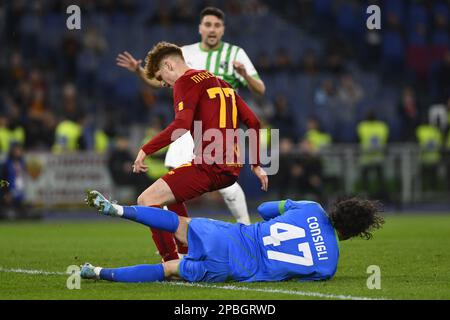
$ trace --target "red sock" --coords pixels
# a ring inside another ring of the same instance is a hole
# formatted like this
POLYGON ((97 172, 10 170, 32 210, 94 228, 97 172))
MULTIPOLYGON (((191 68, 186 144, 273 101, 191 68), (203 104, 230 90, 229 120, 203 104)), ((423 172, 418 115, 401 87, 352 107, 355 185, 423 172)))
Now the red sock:
MULTIPOLYGON (((182 203, 178 203, 172 204, 167 206, 169 210, 174 212, 179 216, 188 217, 188 214, 187 209, 183 201, 182 203)), ((188 253, 188 249, 187 245, 184 244, 174 237, 173 237, 176 243, 178 251, 178 253, 182 254, 186 254, 188 253)))
POLYGON ((161 256, 164 262, 168 262, 167 261, 179 259, 174 240, 173 234, 169 232, 159 230, 154 228, 150 228, 152 233, 152 237, 161 256))
MULTIPOLYGON (((160 230, 155 228, 150 228, 152 235, 153 240, 157 248, 159 253, 164 261, 167 262, 167 261, 179 259, 174 240, 173 234, 169 232, 160 230)), ((160 207, 162 206, 154 205, 150 207, 162 208, 160 207)))

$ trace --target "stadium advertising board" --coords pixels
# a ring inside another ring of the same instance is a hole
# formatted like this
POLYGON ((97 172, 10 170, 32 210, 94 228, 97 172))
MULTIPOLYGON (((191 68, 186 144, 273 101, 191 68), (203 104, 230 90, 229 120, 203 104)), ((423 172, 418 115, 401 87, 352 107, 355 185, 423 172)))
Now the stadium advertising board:
POLYGON ((65 205, 82 205, 84 197, 85 190, 90 188, 94 185, 107 194, 111 194, 112 182, 107 170, 106 159, 103 155, 99 155, 94 153, 77 153, 63 154, 41 153, 29 153, 26 158, 26 162, 29 178, 26 184, 27 201, 34 205, 44 205, 48 206, 65 205))

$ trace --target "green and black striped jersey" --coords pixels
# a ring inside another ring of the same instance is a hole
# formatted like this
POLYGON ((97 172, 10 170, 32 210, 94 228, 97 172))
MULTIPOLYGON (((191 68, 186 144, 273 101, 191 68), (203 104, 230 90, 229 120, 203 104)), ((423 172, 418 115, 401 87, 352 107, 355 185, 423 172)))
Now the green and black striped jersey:
POLYGON ((207 50, 201 49, 200 42, 184 46, 182 48, 183 55, 189 67, 201 70, 207 70, 230 84, 233 88, 237 88, 242 85, 247 86, 245 79, 236 72, 233 67, 233 61, 238 61, 244 65, 248 74, 259 79, 259 76, 255 68, 247 55, 243 49, 239 47, 226 42, 221 42, 220 47, 214 50, 207 50))

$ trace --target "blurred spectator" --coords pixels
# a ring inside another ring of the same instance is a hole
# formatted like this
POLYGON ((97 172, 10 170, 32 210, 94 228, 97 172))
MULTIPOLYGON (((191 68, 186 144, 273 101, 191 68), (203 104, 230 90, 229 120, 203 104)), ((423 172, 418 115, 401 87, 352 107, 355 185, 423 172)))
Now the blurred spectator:
POLYGON ((18 144, 23 147, 25 143, 26 138, 21 116, 20 111, 17 105, 13 105, 10 109, 9 116, 9 129, 11 137, 11 144, 18 144))
POLYGON ((286 96, 279 94, 275 99, 274 103, 275 111, 273 117, 269 121, 274 128, 280 128, 280 138, 289 138, 293 140, 297 139, 296 130, 297 125, 292 115, 292 111, 288 103, 288 100, 286 96))
POLYGON ((362 189, 368 192, 369 196, 379 198, 386 200, 387 196, 387 191, 385 187, 385 184, 383 168, 385 157, 386 146, 389 138, 389 126, 384 122, 376 119, 374 111, 370 111, 367 116, 366 119, 360 122, 357 127, 357 132, 360 143, 360 153, 361 179, 362 189))
POLYGON ((431 50, 432 58, 437 61, 442 59, 449 50, 450 41, 449 37, 450 37, 448 26, 449 27, 448 21, 449 17, 449 7, 444 5, 438 7, 438 11, 435 12, 434 19, 435 26, 433 31, 431 35, 431 42, 432 46, 431 50))
POLYGON ((26 10, 26 1, 22 0, 12 1, 6 7, 6 13, 5 17, 6 19, 5 28, 6 26, 5 35, 9 43, 15 48, 18 48, 22 38, 21 30, 20 26, 24 15, 26 10))
POLYGON ((314 117, 310 117, 307 121, 307 130, 305 135, 304 140, 308 142, 314 152, 319 152, 323 149, 331 145, 332 140, 331 136, 327 133, 323 132, 320 127, 320 124, 318 119, 314 117))
POLYGON ((59 114, 65 115, 65 116, 74 118, 78 117, 82 110, 80 110, 77 90, 76 86, 74 84, 69 82, 64 85, 62 89, 62 95, 63 93, 62 102, 62 110, 59 110, 59 114))
MULTIPOLYGON (((167 146, 154 153, 151 157, 147 157, 144 162, 150 168, 147 172, 148 177, 151 181, 155 181, 168 172, 164 162, 165 158, 168 148, 167 146)), ((151 125, 146 131, 146 135, 142 141, 142 145, 146 143, 160 132, 163 130, 163 117, 154 117, 152 120, 151 125)))
POLYGON ((173 12, 170 10, 168 2, 163 0, 159 0, 157 7, 156 5, 157 10, 158 11, 153 14, 147 18, 146 23, 147 26, 151 27, 156 25, 160 25, 164 27, 169 27, 172 25, 173 21, 173 15, 172 17, 173 12))
POLYGON ((26 120, 24 124, 26 135, 26 148, 30 149, 34 149, 51 146, 51 142, 47 141, 52 138, 54 134, 53 131, 55 124, 54 120, 51 114, 51 108, 47 92, 47 86, 43 79, 42 71, 35 69, 30 74, 30 79, 23 84, 21 103, 27 108, 26 115, 26 120))
MULTIPOLYGON (((130 149, 129 141, 125 136, 120 136, 115 139, 114 146, 108 157, 108 168, 113 181, 116 186, 128 186, 133 188, 136 200, 137 198, 143 190, 144 190, 154 182, 145 174, 133 174, 132 168, 134 161, 134 155, 131 154, 130 149)), ((149 169, 153 171, 153 168, 149 169)))
POLYGON ((25 132, 23 127, 21 124, 19 110, 15 107, 13 107, 8 115, 0 115, 0 155, 4 156, 9 153, 11 145, 19 145, 23 147, 25 142, 25 132))
POLYGON ((367 29, 364 37, 364 41, 362 45, 362 49, 360 51, 360 62, 364 68, 374 70, 378 67, 381 56, 382 37, 381 33, 377 30, 371 30, 367 29))
POLYGON ((450 96, 450 51, 448 51, 445 55, 442 61, 439 66, 436 76, 436 81, 438 93, 437 96, 439 100, 443 100, 450 96))
POLYGON ((280 164, 278 173, 273 177, 274 181, 274 185, 278 186, 277 190, 278 192, 278 198, 283 199, 288 198, 288 191, 290 186, 288 185, 287 181, 289 181, 291 173, 290 170, 291 163, 292 161, 293 151, 295 147, 294 141, 290 138, 286 137, 280 137, 279 152, 279 158, 280 164))
POLYGON ((9 123, 9 119, 5 116, 7 115, 0 114, 0 159, 2 155, 3 156, 4 156, 9 153, 10 145, 10 140, 9 123))
POLYGON ((175 7, 174 5, 172 16, 173 14, 173 22, 176 23, 189 24, 197 22, 198 11, 195 5, 192 5, 192 2, 188 0, 177 0, 175 7))
POLYGON ((280 139, 280 165, 279 172, 273 178, 275 183, 278 187, 278 198, 300 197, 314 199, 318 201, 324 200, 323 186, 322 167, 321 159, 319 158, 312 145, 305 139, 300 142, 297 149, 293 140, 289 138, 285 137, 280 139))
POLYGON ((61 53, 62 55, 60 61, 60 65, 62 69, 62 75, 64 76, 63 80, 74 80, 77 75, 77 67, 78 57, 80 52, 81 46, 79 41, 75 33, 71 32, 67 32, 64 37, 62 41, 61 48, 61 53))
POLYGON ((43 89, 36 89, 38 90, 33 90, 31 103, 30 104, 28 108, 28 113, 30 117, 35 118, 40 118, 47 108, 47 104, 45 92, 43 89))
POLYGON ((429 123, 427 118, 424 114, 421 123, 416 130, 416 136, 420 149, 420 159, 422 183, 422 187, 424 191, 436 190, 438 182, 438 169, 441 158, 441 149, 443 145, 443 137, 439 128, 429 123))
POLYGON ((290 179, 286 182, 297 195, 307 199, 313 199, 323 204, 324 191, 322 165, 321 159, 315 151, 311 143, 307 140, 301 140, 299 147, 299 155, 294 157, 293 161, 290 167, 290 179))
POLYGON ((260 53, 256 60, 256 69, 261 71, 263 73, 269 74, 273 73, 274 69, 270 56, 265 52, 264 51, 260 53))
POLYGON ((98 28, 94 26, 91 26, 86 32, 83 37, 82 39, 83 43, 83 48, 87 50, 91 51, 97 55, 101 55, 107 50, 108 46, 106 41, 104 37, 100 33, 98 28))
POLYGON ((141 85, 140 87, 138 100, 139 104, 137 110, 138 120, 137 118, 135 122, 148 124, 149 118, 153 116, 156 112, 157 104, 157 97, 154 89, 147 85, 141 85))
POLYGON ((332 79, 328 78, 328 79, 323 80, 318 88, 315 93, 314 100, 315 104, 318 106, 334 106, 334 105, 336 101, 336 94, 334 84, 332 79))
POLYGON ((124 13, 130 16, 134 15, 136 13, 137 5, 137 1, 135 0, 119 0, 117 6, 117 11, 120 12, 124 13))
POLYGON ((288 50, 282 47, 278 48, 276 53, 274 67, 275 67, 277 71, 294 71, 292 70, 294 66, 290 55, 288 50))
POLYGON ((242 10, 244 13, 258 15, 262 15, 266 14, 268 9, 266 5, 263 1, 259 0, 248 0, 244 1, 241 1, 242 5, 242 10))
POLYGON ((406 61, 408 69, 412 73, 413 77, 416 81, 421 81, 422 85, 427 78, 430 67, 431 61, 430 52, 426 37, 427 37, 427 31, 425 23, 419 23, 410 31, 409 38, 409 43, 406 54, 406 61))
POLYGON ((83 47, 79 55, 79 59, 77 59, 78 79, 77 83, 79 88, 91 96, 94 94, 97 83, 98 73, 101 58, 105 53, 108 48, 106 40, 100 32, 98 28, 94 26, 90 26, 85 33, 82 39, 83 47))
POLYGON ((316 52, 312 49, 308 49, 305 53, 302 58, 300 68, 301 66, 301 72, 302 72, 308 75, 315 75, 320 71, 319 60, 316 52))
POLYGON ((387 17, 387 21, 383 37, 382 56, 383 58, 384 72, 388 79, 394 79, 398 80, 404 69, 405 46, 402 27, 400 23, 399 17, 394 13, 390 12, 387 17))
MULTIPOLYGON (((23 114, 27 114, 28 110, 33 103, 33 99, 38 98, 39 98, 39 94, 34 93, 31 84, 29 80, 23 80, 18 85, 15 91, 13 91, 14 95, 13 94, 12 98, 20 107, 20 108, 23 112, 23 114)), ((43 90, 41 89, 37 89, 42 92, 43 90)))
POLYGON ((346 106, 354 106, 362 100, 364 96, 364 92, 361 86, 354 81, 353 76, 349 73, 345 73, 340 77, 340 81, 337 88, 337 97, 340 102, 346 106))
POLYGON ((0 218, 17 219, 26 217, 27 213, 25 203, 25 187, 27 179, 27 172, 25 162, 23 156, 23 148, 18 144, 13 144, 10 149, 9 154, 5 162, 1 165, 0 172, 0 179, 6 180, 10 183, 9 187, 0 191, 0 197, 1 195, 0 204, 2 210, 0 210, 0 218))
POLYGON ((419 122, 420 116, 420 108, 416 99, 414 91, 412 87, 407 86, 403 88, 400 101, 398 104, 398 113, 402 121, 402 130, 401 137, 402 141, 415 141, 415 129, 419 122))
POLYGON ((358 27, 357 12, 356 14, 357 9, 357 5, 356 1, 352 0, 345 0, 347 1, 337 0, 336 3, 336 22, 339 30, 344 33, 346 37, 354 38, 356 34, 356 30, 359 26, 358 27))
POLYGON ((325 65, 325 71, 336 75, 336 74, 340 74, 344 71, 345 67, 344 59, 341 53, 337 52, 331 52, 326 56, 325 65))
POLYGON ((346 45, 343 41, 336 37, 331 37, 326 43, 324 60, 324 71, 330 73, 334 75, 339 75, 344 71, 346 66, 345 63, 346 45))
POLYGON ((41 1, 34 1, 28 3, 29 7, 24 13, 20 21, 21 43, 22 53, 26 59, 38 59, 40 54, 40 43, 39 39, 40 33, 42 27, 42 23, 44 11, 43 5, 41 1))
POLYGON ((40 115, 40 117, 29 117, 25 125, 26 133, 26 148, 29 150, 50 150, 54 142, 55 131, 56 125, 56 120, 54 115, 51 112, 47 111, 40 115))
POLYGON ((83 121, 84 119, 82 115, 77 115, 73 114, 68 116, 56 126, 55 135, 55 141, 52 150, 54 153, 73 152, 78 151, 84 148, 85 144, 82 140, 83 138, 83 121))
POLYGON ((4 82, 9 92, 15 93, 20 83, 24 80, 26 76, 26 72, 25 68, 23 64, 23 60, 22 56, 20 52, 15 51, 11 54, 9 64, 6 66, 4 74, 0 75, 0 77, 6 77, 1 81, 4 82))
POLYGON ((83 114, 79 122, 82 128, 82 132, 79 141, 79 150, 85 150, 94 151, 99 154, 105 154, 109 149, 110 145, 110 141, 109 137, 103 129, 96 124, 92 115, 87 114, 83 114))

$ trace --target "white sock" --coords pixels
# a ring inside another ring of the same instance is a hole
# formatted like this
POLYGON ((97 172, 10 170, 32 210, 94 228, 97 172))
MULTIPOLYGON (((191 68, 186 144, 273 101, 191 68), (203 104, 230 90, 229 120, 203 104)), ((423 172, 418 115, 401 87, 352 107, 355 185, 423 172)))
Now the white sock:
POLYGON ((117 211, 117 215, 119 216, 123 216, 123 206, 115 204, 112 204, 112 205, 117 211))
POLYGON ((97 278, 100 278, 100 271, 103 269, 100 267, 94 267, 94 273, 96 274, 97 278))
POLYGON ((248 225, 251 223, 247 207, 245 195, 240 185, 237 182, 232 185, 226 188, 220 189, 219 191, 233 216, 236 220, 238 222, 248 225))

